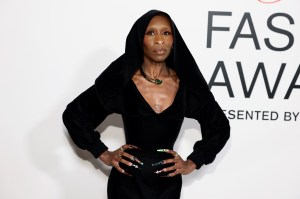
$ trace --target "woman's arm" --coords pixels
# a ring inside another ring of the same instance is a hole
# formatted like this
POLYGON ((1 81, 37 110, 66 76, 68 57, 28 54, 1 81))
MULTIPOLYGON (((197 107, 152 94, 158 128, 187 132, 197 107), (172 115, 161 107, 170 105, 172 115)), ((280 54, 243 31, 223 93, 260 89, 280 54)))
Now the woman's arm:
POLYGON ((208 164, 212 162, 215 158, 218 153, 219 153, 226 143, 230 136, 230 127, 229 122, 222 110, 218 104, 215 100, 212 94, 210 92, 210 97, 202 108, 193 113, 191 117, 197 120, 200 124, 202 136, 202 140, 196 142, 193 148, 193 152, 186 158, 192 161, 196 164, 196 169, 198 169, 204 164, 208 164))
POLYGON ((87 150, 91 152, 96 159, 104 152, 108 149, 106 145, 100 140, 100 133, 94 130, 111 112, 106 109, 100 102, 98 99, 95 87, 92 86, 89 88, 72 101, 67 107, 63 113, 63 121, 71 137, 74 142, 79 148, 87 150))

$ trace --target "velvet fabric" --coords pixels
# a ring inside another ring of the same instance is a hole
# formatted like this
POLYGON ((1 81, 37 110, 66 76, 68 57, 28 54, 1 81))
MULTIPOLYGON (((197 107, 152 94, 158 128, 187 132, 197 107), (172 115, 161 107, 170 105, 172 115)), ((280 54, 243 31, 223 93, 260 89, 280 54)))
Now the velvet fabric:
POLYGON ((120 173, 113 168, 110 175, 108 185, 108 199, 126 198, 135 199, 179 199, 180 195, 182 182, 181 175, 170 178, 163 177, 166 173, 157 174, 154 172, 161 169, 167 165, 152 166, 153 163, 169 158, 166 154, 158 153, 155 149, 164 148, 172 149, 180 131, 182 123, 185 117, 197 120, 201 126, 202 140, 196 141, 191 154, 187 158, 193 161, 198 169, 204 164, 210 164, 228 140, 230 129, 229 123, 223 112, 210 91, 196 63, 180 35, 173 21, 172 25, 174 38, 174 47, 167 61, 167 65, 175 70, 180 80, 179 87, 173 102, 168 108, 159 114, 154 111, 141 94, 131 78, 133 74, 141 65, 143 61, 142 41, 146 28, 153 16, 160 14, 170 17, 166 13, 155 10, 151 10, 136 21, 127 37, 125 53, 112 63, 96 80, 95 84, 81 94, 69 104, 63 114, 63 121, 76 145, 91 152, 96 159, 109 148, 100 140, 100 133, 94 130, 109 114, 116 113, 121 114, 123 119, 126 143, 138 146, 140 150, 129 151, 145 163, 138 169, 121 164, 120 166, 134 176, 130 177, 120 173))

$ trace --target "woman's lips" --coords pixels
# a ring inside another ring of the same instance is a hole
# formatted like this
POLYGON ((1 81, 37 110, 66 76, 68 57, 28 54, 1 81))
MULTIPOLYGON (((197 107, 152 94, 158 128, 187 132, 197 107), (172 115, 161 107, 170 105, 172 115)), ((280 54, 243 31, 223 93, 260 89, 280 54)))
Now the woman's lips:
POLYGON ((157 54, 163 54, 167 51, 166 50, 165 48, 158 48, 153 51, 157 54))

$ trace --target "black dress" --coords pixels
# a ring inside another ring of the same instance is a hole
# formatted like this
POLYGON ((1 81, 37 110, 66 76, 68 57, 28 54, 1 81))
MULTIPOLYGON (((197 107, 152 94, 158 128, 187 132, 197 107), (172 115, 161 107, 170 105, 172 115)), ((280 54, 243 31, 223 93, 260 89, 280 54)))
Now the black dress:
POLYGON ((69 104, 63 114, 63 121, 75 144, 79 147, 89 151, 97 158, 109 148, 100 140, 100 133, 94 130, 109 114, 116 113, 122 115, 126 139, 126 143, 140 147, 140 150, 129 150, 128 152, 140 159, 144 163, 139 170, 120 163, 121 167, 134 177, 129 177, 112 168, 108 183, 108 199, 176 199, 180 198, 181 187, 182 183, 180 174, 174 177, 164 177, 166 173, 157 174, 154 172, 169 165, 152 166, 152 164, 168 158, 172 158, 170 154, 156 152, 157 149, 172 149, 180 131, 184 117, 196 119, 200 124, 202 136, 202 140, 197 141, 193 147, 193 151, 187 158, 194 162, 198 170, 204 164, 208 164, 212 162, 219 151, 223 148, 229 137, 230 128, 228 120, 211 93, 196 63, 184 42, 174 23, 166 13, 155 10, 151 10, 136 21, 127 37, 125 53, 116 60, 96 79, 95 84, 81 94, 69 104), (143 61, 142 41, 147 26, 152 18, 158 14, 162 14, 168 17, 172 23, 173 35, 174 40, 172 52, 166 61, 167 65, 175 71, 180 80, 179 87, 173 102, 167 109, 158 114, 154 111, 141 94, 131 79, 134 73, 141 65, 143 61))
MULTIPOLYGON (((164 177, 166 173, 157 174, 154 172, 168 165, 152 166, 152 164, 164 159, 171 158, 169 154, 156 152, 157 149, 172 149, 180 130, 184 117, 189 117, 198 120, 201 124, 203 139, 195 144, 193 153, 188 158, 195 162, 199 169, 201 165, 210 163, 215 157, 216 154, 221 150, 229 136, 229 126, 227 120, 215 100, 212 98, 203 105, 193 103, 195 99, 182 82, 179 83, 179 88, 172 104, 161 113, 157 114, 146 101, 138 90, 133 81, 129 81, 123 92, 116 100, 122 104, 122 110, 117 110, 122 116, 124 124, 125 135, 127 144, 132 144, 141 148, 140 150, 129 150, 128 152, 140 159, 144 164, 138 169, 121 164, 120 166, 133 176, 133 178, 119 172, 113 168, 110 175, 108 185, 108 198, 111 199, 175 199, 180 198, 180 193, 182 184, 180 175, 173 177, 164 177)), ((74 141, 79 147, 89 150, 96 158, 108 148, 100 141, 100 133, 93 131, 111 112, 107 110, 102 106, 97 97, 94 85, 69 104, 63 115, 65 125, 74 141)))

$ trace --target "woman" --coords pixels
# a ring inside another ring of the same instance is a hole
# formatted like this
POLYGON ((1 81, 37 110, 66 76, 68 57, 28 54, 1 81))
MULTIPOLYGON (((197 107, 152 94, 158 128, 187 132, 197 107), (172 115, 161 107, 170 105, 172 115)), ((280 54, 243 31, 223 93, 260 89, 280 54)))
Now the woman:
POLYGON ((113 166, 108 180, 108 199, 114 199, 175 199, 180 198, 182 182, 181 175, 186 175, 199 168, 204 164, 209 164, 214 160, 217 153, 222 149, 229 137, 229 123, 210 91, 196 63, 180 35, 174 23, 168 14, 155 10, 151 10, 138 19, 133 26, 127 37, 125 53, 111 64, 96 80, 95 84, 80 95, 68 105, 63 115, 63 120, 73 140, 78 147, 89 151, 107 165, 113 166), (100 134, 94 130, 110 113, 117 113, 122 115, 127 144, 114 151, 109 151, 107 146, 100 139, 100 134), (184 160, 172 149, 180 130, 184 117, 196 119, 201 124, 202 140, 196 142, 192 153, 184 160))

